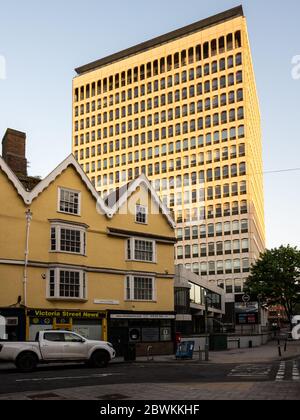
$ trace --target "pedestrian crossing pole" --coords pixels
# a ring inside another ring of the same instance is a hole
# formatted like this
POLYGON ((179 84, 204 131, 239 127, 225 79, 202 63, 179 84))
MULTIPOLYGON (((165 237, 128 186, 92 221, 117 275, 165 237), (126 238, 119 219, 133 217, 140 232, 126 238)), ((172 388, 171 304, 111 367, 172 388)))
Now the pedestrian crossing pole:
POLYGON ((209 360, 209 339, 208 322, 208 297, 206 293, 205 296, 205 332, 206 336, 205 347, 205 361, 208 362, 209 360))

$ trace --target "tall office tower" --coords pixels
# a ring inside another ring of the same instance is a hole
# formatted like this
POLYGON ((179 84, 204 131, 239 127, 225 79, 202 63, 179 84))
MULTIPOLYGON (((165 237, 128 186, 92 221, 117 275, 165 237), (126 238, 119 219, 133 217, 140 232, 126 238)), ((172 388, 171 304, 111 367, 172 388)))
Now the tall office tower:
MULTIPOLYGON (((153 182, 162 199, 174 212, 177 224, 176 262, 218 284, 226 289, 228 303, 234 303, 234 294, 241 293, 251 264, 265 248, 263 172, 260 115, 246 22, 242 7, 238 7, 201 21, 76 69, 77 74, 73 82, 73 152, 96 187, 103 195, 123 185, 143 173, 153 182)), ((202 296, 194 296, 196 301, 201 301, 202 296)))

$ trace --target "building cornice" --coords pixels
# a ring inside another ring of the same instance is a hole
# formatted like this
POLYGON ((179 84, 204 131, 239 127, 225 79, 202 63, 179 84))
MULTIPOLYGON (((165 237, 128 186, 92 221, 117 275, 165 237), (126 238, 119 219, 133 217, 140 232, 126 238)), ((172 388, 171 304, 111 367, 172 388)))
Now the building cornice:
POLYGON ((226 22, 235 18, 244 16, 243 7, 239 6, 234 8, 197 22, 155 38, 119 52, 77 68, 75 70, 78 75, 81 75, 109 65, 116 62, 124 59, 130 57, 175 40, 194 33, 197 32, 202 31, 210 27, 226 22))
POLYGON ((175 238, 171 237, 167 237, 159 235, 152 234, 135 231, 130 231, 112 228, 108 227, 108 234, 111 236, 121 237, 128 238, 134 237, 147 238, 152 240, 156 240, 157 242, 164 243, 174 244, 178 241, 175 238))
MULTIPOLYGON (((162 273, 150 271, 134 270, 126 270, 109 268, 101 267, 95 267, 77 264, 69 264, 56 262, 28 261, 28 267, 37 268, 49 269, 54 268, 63 268, 71 270, 83 270, 89 273, 110 274, 126 276, 127 275, 134 275, 139 274, 139 275, 156 277, 157 278, 174 279, 175 274, 171 273, 162 273)), ((24 261, 20 260, 0 259, 0 265, 24 266, 24 261)))

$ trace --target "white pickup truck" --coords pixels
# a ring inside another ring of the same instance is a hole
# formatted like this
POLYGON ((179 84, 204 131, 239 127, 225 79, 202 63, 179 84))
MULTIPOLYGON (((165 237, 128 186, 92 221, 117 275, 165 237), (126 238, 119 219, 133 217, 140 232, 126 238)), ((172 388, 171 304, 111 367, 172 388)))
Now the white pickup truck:
POLYGON ((0 361, 13 362, 20 371, 25 372, 29 372, 34 371, 38 364, 62 363, 75 362, 85 362, 94 367, 99 368, 106 367, 111 360, 115 357, 116 353, 111 344, 106 342, 88 340, 75 333, 68 331, 54 331, 42 331, 37 333, 36 342, 14 342, 0 341, 0 361))

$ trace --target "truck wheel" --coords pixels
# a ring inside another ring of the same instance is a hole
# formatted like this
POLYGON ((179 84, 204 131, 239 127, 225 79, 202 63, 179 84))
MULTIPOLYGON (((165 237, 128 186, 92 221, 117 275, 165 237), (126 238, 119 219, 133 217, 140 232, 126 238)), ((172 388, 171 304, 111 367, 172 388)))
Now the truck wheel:
POLYGON ((38 359, 36 355, 33 353, 29 352, 25 352, 21 354, 17 357, 16 363, 16 367, 22 372, 26 373, 31 372, 35 370, 38 363, 38 359))
POLYGON ((107 367, 110 360, 109 354, 105 351, 99 350, 97 351, 95 351, 91 357, 90 362, 91 365, 96 368, 103 368, 107 367))

